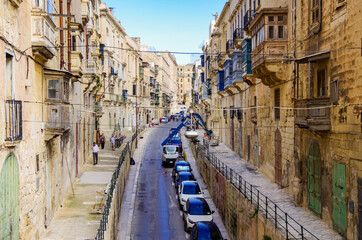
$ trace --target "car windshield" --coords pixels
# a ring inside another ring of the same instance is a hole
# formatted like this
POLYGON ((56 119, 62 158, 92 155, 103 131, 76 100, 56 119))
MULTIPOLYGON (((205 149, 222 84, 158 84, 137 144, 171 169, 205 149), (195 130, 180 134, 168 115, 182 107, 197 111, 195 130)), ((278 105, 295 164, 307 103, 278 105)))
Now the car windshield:
POLYGON ((176 153, 177 149, 177 147, 173 146, 168 146, 170 147, 165 147, 164 149, 164 153, 171 154, 176 153))
POLYGON ((178 172, 183 171, 190 171, 190 167, 189 166, 185 166, 181 165, 180 167, 180 165, 176 167, 176 171, 178 172))
POLYGON ((190 204, 189 214, 192 215, 211 215, 211 212, 209 206, 206 204, 198 203, 200 204, 190 204))
POLYGON ((201 194, 201 191, 198 185, 197 184, 194 184, 190 185, 185 185, 183 189, 183 194, 201 194))
POLYGON ((203 231, 199 231, 198 235, 198 239, 201 240, 222 240, 222 237, 219 231, 214 231, 210 232, 210 230, 201 230, 203 231))

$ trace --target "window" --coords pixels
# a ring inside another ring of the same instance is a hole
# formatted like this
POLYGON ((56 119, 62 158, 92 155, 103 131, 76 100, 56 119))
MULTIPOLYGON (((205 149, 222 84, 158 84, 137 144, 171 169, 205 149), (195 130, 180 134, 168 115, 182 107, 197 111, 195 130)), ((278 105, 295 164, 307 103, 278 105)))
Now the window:
POLYGON ((59 93, 60 84, 59 86, 59 80, 48 80, 48 98, 51 99, 58 99, 60 98, 59 93))
POLYGON ((77 50, 76 45, 76 36, 72 36, 71 41, 71 49, 72 51, 76 51, 77 50))
POLYGON ((133 85, 133 95, 135 96, 137 94, 136 91, 136 85, 133 85))
POLYGON ((268 26, 268 39, 274 39, 274 26, 268 26))
POLYGON ((280 107, 279 109, 280 105, 280 89, 278 88, 274 90, 274 106, 275 106, 274 110, 275 116, 275 120, 280 120, 280 107))
POLYGON ((188 79, 188 82, 190 82, 190 79, 188 79))
POLYGON ((67 81, 63 81, 63 97, 65 101, 69 101, 69 82, 67 81))
POLYGON ((274 16, 268 16, 268 21, 270 22, 274 22, 274 16))
POLYGON ((278 16, 278 22, 283 22, 284 20, 284 16, 278 16))
POLYGON ((311 23, 314 24, 319 22, 320 16, 320 1, 322 0, 311 0, 311 23))
POLYGON ((278 26, 278 39, 283 39, 284 37, 284 26, 278 26))
POLYGON ((319 97, 326 96, 327 94, 327 68, 320 70, 317 73, 317 96, 319 97))

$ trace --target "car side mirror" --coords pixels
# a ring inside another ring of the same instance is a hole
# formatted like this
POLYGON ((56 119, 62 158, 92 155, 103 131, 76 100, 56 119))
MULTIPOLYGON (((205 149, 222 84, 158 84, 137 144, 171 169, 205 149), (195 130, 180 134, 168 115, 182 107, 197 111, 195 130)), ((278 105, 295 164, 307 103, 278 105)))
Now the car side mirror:
POLYGON ((214 212, 216 211, 211 211, 212 214, 216 213, 214 212))

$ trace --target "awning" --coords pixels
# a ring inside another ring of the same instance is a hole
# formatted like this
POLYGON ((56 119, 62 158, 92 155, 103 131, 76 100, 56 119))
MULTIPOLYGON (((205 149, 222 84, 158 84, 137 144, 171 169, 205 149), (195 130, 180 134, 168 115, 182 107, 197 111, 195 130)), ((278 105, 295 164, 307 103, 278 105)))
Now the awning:
POLYGON ((305 63, 312 62, 320 60, 327 59, 330 57, 330 51, 325 51, 317 53, 302 57, 298 58, 295 58, 294 61, 296 61, 298 63, 305 63))

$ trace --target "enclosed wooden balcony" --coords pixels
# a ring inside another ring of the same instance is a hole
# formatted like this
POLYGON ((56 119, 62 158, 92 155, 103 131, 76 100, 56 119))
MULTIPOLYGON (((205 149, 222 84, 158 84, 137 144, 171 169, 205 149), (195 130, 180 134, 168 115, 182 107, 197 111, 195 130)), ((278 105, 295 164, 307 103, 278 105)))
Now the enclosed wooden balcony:
POLYGON ((54 22, 54 17, 49 15, 40 8, 33 8, 31 12, 31 16, 32 26, 32 33, 31 37, 32 45, 32 50, 34 55, 39 58, 43 61, 46 61, 51 59, 56 55, 55 40, 56 26, 54 22))
POLYGON ((324 98, 300 99, 295 101, 295 124, 301 128, 305 128, 314 131, 331 131, 330 106, 330 97, 322 97, 324 98))
POLYGON ((282 62, 288 51, 287 22, 287 8, 277 8, 275 9, 262 9, 261 11, 252 22, 249 27, 252 33, 252 40, 253 44, 252 55, 252 71, 254 76, 261 79, 264 84, 271 87, 283 82, 286 80, 285 72, 286 72, 285 66, 282 62))
POLYGON ((45 131, 46 139, 50 139, 54 136, 58 135, 62 135, 65 132, 70 130, 71 126, 71 106, 63 105, 64 106, 54 105, 50 105, 48 106, 47 107, 47 120, 45 126, 45 131))

